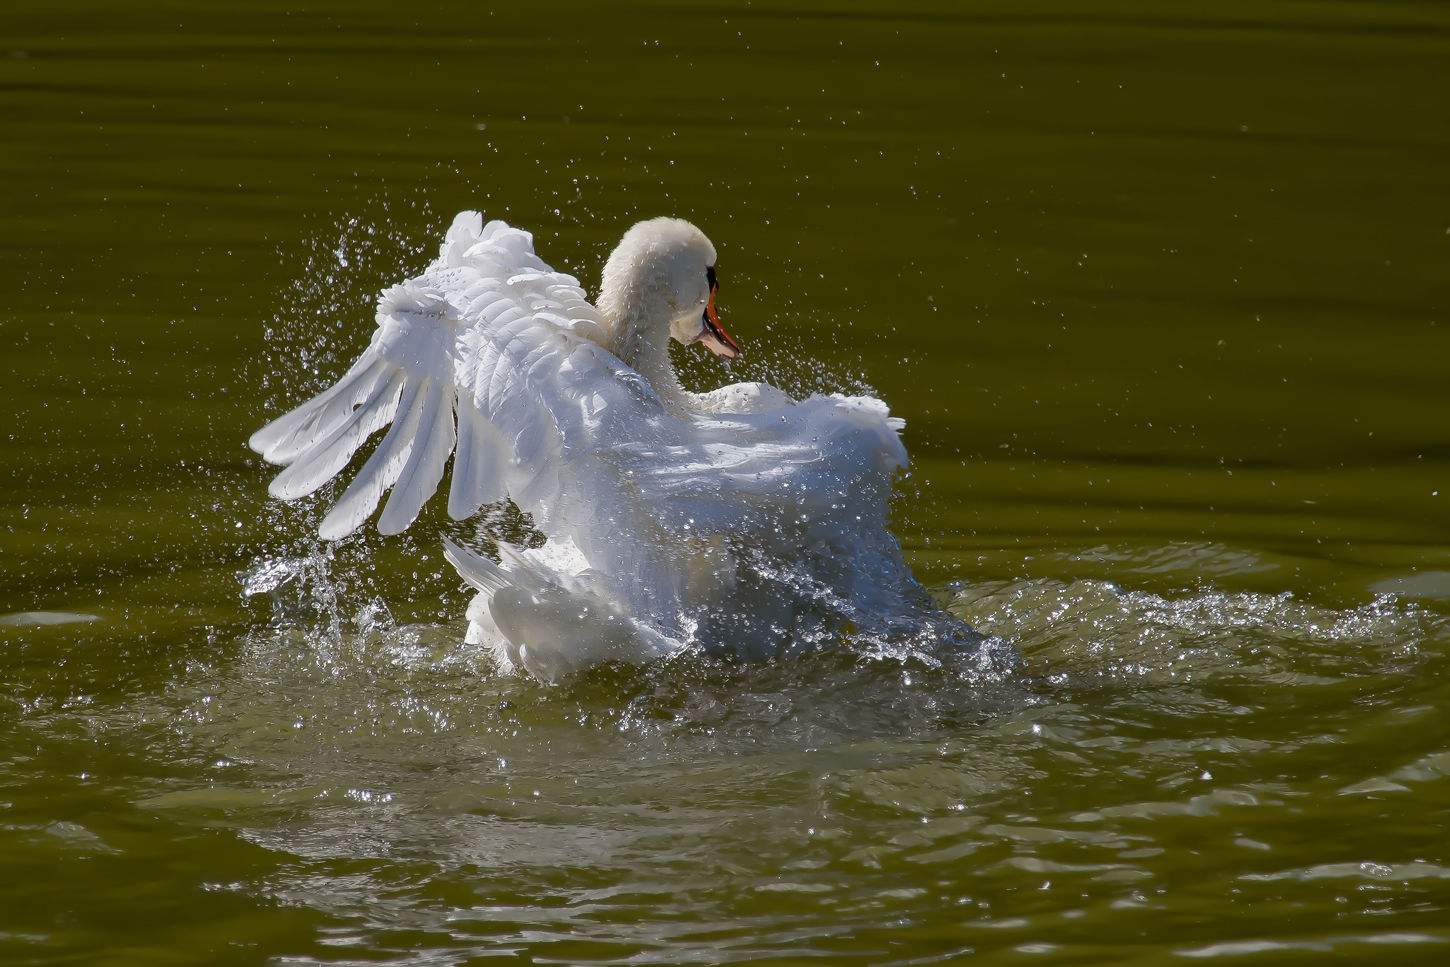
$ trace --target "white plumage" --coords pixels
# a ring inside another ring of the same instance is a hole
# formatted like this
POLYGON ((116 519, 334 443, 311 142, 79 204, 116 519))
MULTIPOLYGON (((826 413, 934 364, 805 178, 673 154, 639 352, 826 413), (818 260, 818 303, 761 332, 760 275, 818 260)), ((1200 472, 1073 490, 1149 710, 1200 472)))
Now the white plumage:
POLYGON ((450 544, 446 556, 481 595, 470 610, 472 638, 494 638, 502 655, 547 682, 603 659, 647 661, 694 643, 720 653, 762 658, 854 634, 886 634, 925 605, 884 522, 894 472, 908 463, 895 420, 875 398, 815 395, 798 403, 768 384, 743 383, 698 396, 683 390, 670 364, 667 340, 700 341, 723 356, 737 351, 713 310, 715 249, 688 222, 657 218, 631 228, 607 263, 597 309, 575 279, 550 268, 534 254, 531 234, 463 211, 450 227, 437 260, 420 276, 383 292, 370 347, 335 386, 254 434, 249 443, 269 461, 286 466, 269 487, 273 496, 290 500, 309 495, 340 471, 372 433, 392 426, 319 527, 324 539, 339 539, 361 526, 391 488, 377 525, 384 535, 404 531, 436 490, 453 455, 448 513, 459 520, 504 497, 511 498, 551 540, 542 553, 504 549, 501 566, 450 544))

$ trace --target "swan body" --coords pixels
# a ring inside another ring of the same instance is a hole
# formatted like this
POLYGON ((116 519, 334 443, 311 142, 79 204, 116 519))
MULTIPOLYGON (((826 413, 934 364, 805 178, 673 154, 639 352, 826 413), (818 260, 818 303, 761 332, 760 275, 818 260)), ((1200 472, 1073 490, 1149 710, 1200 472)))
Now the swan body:
POLYGON ((343 469, 370 434, 391 427, 318 528, 324 539, 340 539, 361 526, 391 489, 376 526, 386 535, 405 530, 437 488, 453 455, 448 512, 462 520, 486 504, 510 497, 550 540, 544 549, 523 552, 501 544, 499 564, 450 543, 445 555, 479 594, 469 609, 471 640, 492 643, 503 661, 548 682, 603 660, 650 661, 692 645, 743 658, 771 657, 856 633, 885 632, 923 599, 885 525, 893 474, 908 463, 898 420, 874 397, 817 394, 798 402, 766 383, 738 383, 701 395, 683 389, 670 362, 667 341, 698 342, 729 358, 739 351, 715 312, 715 249, 695 225, 676 219, 653 219, 631 227, 605 265, 598 303, 592 306, 575 278, 552 270, 535 253, 529 233, 463 211, 449 229, 438 258, 422 275, 386 290, 380 297, 374 339, 336 385, 255 433, 249 443, 269 461, 287 467, 270 483, 270 494, 289 501, 311 494, 343 469))

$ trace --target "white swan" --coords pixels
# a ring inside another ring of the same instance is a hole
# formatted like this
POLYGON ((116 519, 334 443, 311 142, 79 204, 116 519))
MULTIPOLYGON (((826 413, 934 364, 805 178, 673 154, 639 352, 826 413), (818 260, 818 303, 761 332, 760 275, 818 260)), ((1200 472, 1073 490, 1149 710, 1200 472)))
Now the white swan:
POLYGON ((531 234, 463 211, 450 227, 437 260, 420 276, 383 292, 370 347, 333 387, 254 434, 249 444, 268 461, 286 466, 268 490, 282 500, 304 497, 338 474, 371 433, 392 427, 319 527, 325 539, 339 539, 362 525, 391 487, 377 526, 386 535, 405 530, 437 487, 456 444, 447 511, 462 520, 486 503, 510 497, 550 539, 544 549, 520 552, 503 544, 501 565, 450 543, 445 555, 480 593, 469 608, 470 640, 489 641, 507 661, 548 682, 603 660, 648 661, 696 643, 714 652, 764 658, 853 634, 885 633, 923 601, 884 522, 893 474, 908 463, 896 420, 876 398, 816 395, 798 403, 767 383, 740 383, 698 396, 683 389, 669 360, 668 339, 701 344, 727 358, 739 352, 715 313, 715 249, 695 225, 661 217, 631 227, 606 263, 596 309, 572 276, 555 272, 534 254, 531 234))

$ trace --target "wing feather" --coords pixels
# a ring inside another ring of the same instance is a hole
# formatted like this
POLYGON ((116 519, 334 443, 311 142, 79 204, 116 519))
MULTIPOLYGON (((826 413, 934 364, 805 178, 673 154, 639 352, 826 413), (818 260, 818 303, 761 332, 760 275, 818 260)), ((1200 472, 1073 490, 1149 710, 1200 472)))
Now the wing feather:
POLYGON ((325 438, 311 443, 301 456, 271 482, 268 493, 285 501, 309 495, 334 476, 344 467, 367 438, 393 420, 406 375, 401 369, 395 369, 388 380, 379 383, 368 398, 325 438))
POLYGON ((412 449, 423 408, 419 382, 407 382, 398 409, 404 416, 395 419, 389 431, 338 502, 326 516, 319 527, 319 535, 326 540, 337 540, 353 532, 371 515, 385 491, 397 480, 412 449))
POLYGON ((308 448, 314 440, 329 434, 350 415, 352 408, 370 396, 389 368, 371 345, 345 375, 331 388, 253 434, 248 445, 270 463, 287 465, 308 448))
POLYGON ((510 478, 524 485, 544 470, 557 434, 546 395, 536 383, 552 369, 546 360, 568 342, 550 340, 553 333, 601 334, 603 321, 573 277, 555 272, 534 253, 532 235, 496 220, 485 224, 477 212, 462 212, 454 219, 435 261, 422 275, 386 289, 379 298, 377 328, 367 349, 336 385, 255 433, 249 442, 266 460, 287 467, 269 485, 271 495, 290 500, 310 495, 341 471, 370 436, 391 424, 387 434, 321 525, 322 536, 335 540, 362 525, 391 487, 392 491, 377 524, 385 534, 406 529, 436 489, 456 444, 458 449, 448 511, 460 518, 507 494, 510 478), (531 458, 523 470, 515 456, 520 449, 531 458))
POLYGON ((479 410, 469 394, 458 401, 458 442, 454 463, 448 510, 451 517, 460 521, 470 516, 483 504, 495 501, 507 496, 505 472, 510 456, 507 445, 497 428, 479 410))
POLYGON ((385 535, 399 534, 414 521, 423 506, 436 490, 455 442, 453 386, 430 380, 428 387, 422 395, 422 410, 414 436, 416 442, 406 463, 400 473, 378 523, 378 530, 385 535))
POLYGON ((575 542, 589 554, 605 554, 600 545, 623 535, 678 530, 692 535, 769 507, 772 514, 833 512, 801 502, 800 485, 811 479, 838 489, 874 475, 884 480, 906 459, 886 414, 843 399, 772 407, 760 390, 722 394, 716 415, 683 422, 672 418, 650 384, 606 350, 607 324, 572 276, 554 271, 535 255, 530 234, 465 211, 454 220, 436 260, 422 275, 389 288, 379 297, 377 328, 370 346, 337 385, 254 434, 250 442, 266 459, 286 466, 268 489, 283 500, 307 496, 344 469, 369 436, 392 425, 318 529, 325 539, 343 538, 365 522, 392 489, 377 523, 381 532, 394 535, 409 526, 436 491, 456 446, 447 512, 461 520, 486 503, 510 495, 544 527, 590 530, 575 542))

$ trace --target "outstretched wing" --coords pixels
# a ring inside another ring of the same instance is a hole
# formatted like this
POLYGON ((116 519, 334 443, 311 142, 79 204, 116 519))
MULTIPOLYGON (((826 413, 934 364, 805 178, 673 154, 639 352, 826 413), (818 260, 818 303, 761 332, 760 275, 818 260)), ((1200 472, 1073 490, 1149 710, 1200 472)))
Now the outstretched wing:
POLYGON ((867 398, 815 397, 797 404, 770 387, 740 383, 701 398, 712 412, 685 422, 672 418, 649 383, 605 349, 607 326, 573 277, 554 272, 534 254, 530 234, 466 211, 455 218, 436 260, 424 274, 382 293, 373 340, 351 369, 331 388, 254 434, 249 443, 269 461, 287 467, 269 485, 273 496, 293 500, 312 493, 343 470, 368 437, 388 426, 388 432, 318 528, 323 539, 338 539, 360 528, 391 488, 377 525, 383 534, 406 530, 438 486, 454 454, 448 512, 465 519, 484 503, 511 496, 551 538, 572 538, 593 567, 621 582, 618 597, 653 612, 693 598, 690 574, 717 570, 716 535, 815 542, 823 534, 843 545, 883 521, 893 473, 907 460, 884 404, 867 398))
POLYGON ((579 422, 568 415, 561 423, 555 411, 577 409, 578 400, 560 394, 559 376, 581 349, 592 358, 606 335, 603 321, 573 277, 555 272, 534 254, 532 235, 495 220, 484 225, 478 212, 459 213, 434 262, 423 275, 387 290, 380 296, 375 334, 361 357, 333 387, 255 433, 249 442, 267 461, 287 467, 268 487, 273 496, 291 500, 311 494, 341 471, 368 437, 391 424, 389 431, 319 527, 321 537, 336 540, 354 531, 369 517, 387 490, 392 490, 377 524, 382 534, 396 534, 407 528, 434 492, 457 445, 448 512, 458 520, 548 471, 553 456, 566 444, 562 430, 579 422))

